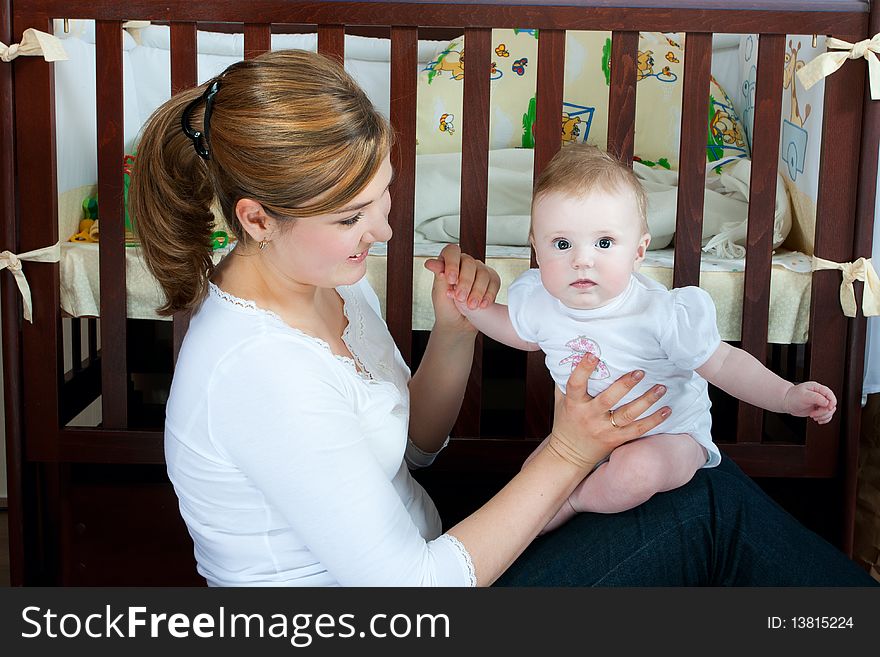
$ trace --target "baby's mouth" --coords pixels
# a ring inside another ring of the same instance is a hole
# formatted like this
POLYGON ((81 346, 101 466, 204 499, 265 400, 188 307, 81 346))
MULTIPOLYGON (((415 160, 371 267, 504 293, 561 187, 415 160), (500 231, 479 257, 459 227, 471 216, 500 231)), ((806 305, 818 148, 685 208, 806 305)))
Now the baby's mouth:
POLYGON ((587 289, 591 288, 597 284, 595 282, 589 279, 580 279, 569 284, 573 287, 577 289, 587 289))

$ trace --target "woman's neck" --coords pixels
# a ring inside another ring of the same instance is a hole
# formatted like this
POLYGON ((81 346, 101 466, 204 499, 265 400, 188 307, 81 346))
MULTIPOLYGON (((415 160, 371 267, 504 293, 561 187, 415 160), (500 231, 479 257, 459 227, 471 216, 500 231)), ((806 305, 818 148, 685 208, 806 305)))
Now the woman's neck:
POLYGON ((252 301, 260 308, 271 311, 279 316, 290 326, 329 341, 339 337, 345 325, 341 299, 335 289, 326 289, 304 284, 284 278, 262 263, 258 251, 238 253, 234 250, 217 266, 211 280, 224 291, 234 296, 252 301))

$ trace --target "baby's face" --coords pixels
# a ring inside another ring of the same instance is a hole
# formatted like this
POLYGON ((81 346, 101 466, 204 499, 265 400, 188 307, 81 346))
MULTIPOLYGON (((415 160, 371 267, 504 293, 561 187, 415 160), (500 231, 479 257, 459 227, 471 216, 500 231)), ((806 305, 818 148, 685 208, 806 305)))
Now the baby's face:
POLYGON ((532 240, 540 270, 542 283, 549 293, 568 307, 579 309, 598 308, 608 303, 624 291, 636 266, 644 257, 650 238, 647 233, 643 233, 636 198, 630 193, 595 191, 582 198, 560 193, 549 193, 539 198, 533 209, 532 220, 532 240))

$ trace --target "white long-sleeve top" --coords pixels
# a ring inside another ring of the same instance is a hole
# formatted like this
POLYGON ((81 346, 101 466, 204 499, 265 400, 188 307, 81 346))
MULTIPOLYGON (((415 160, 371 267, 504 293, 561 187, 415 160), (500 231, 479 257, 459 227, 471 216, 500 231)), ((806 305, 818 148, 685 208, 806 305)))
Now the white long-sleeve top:
POLYGON ((421 452, 408 439, 410 373, 380 315, 378 300, 365 278, 355 285, 338 288, 349 323, 343 338, 357 362, 334 355, 327 344, 289 326, 277 315, 225 293, 212 284, 208 295, 193 317, 179 355, 166 412, 165 450, 168 472, 179 499, 180 511, 193 539, 198 569, 211 586, 475 586, 473 563, 462 544, 443 531, 435 505, 407 468, 430 465, 435 455, 421 452))

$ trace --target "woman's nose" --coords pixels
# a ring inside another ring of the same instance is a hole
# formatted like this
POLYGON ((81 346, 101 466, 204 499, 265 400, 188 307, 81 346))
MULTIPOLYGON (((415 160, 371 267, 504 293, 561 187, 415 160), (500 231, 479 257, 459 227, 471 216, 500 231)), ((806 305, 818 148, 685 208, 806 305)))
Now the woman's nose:
POLYGON ((365 236, 365 241, 376 242, 387 242, 391 237, 393 232, 387 218, 386 213, 379 213, 379 216, 377 217, 365 236))

